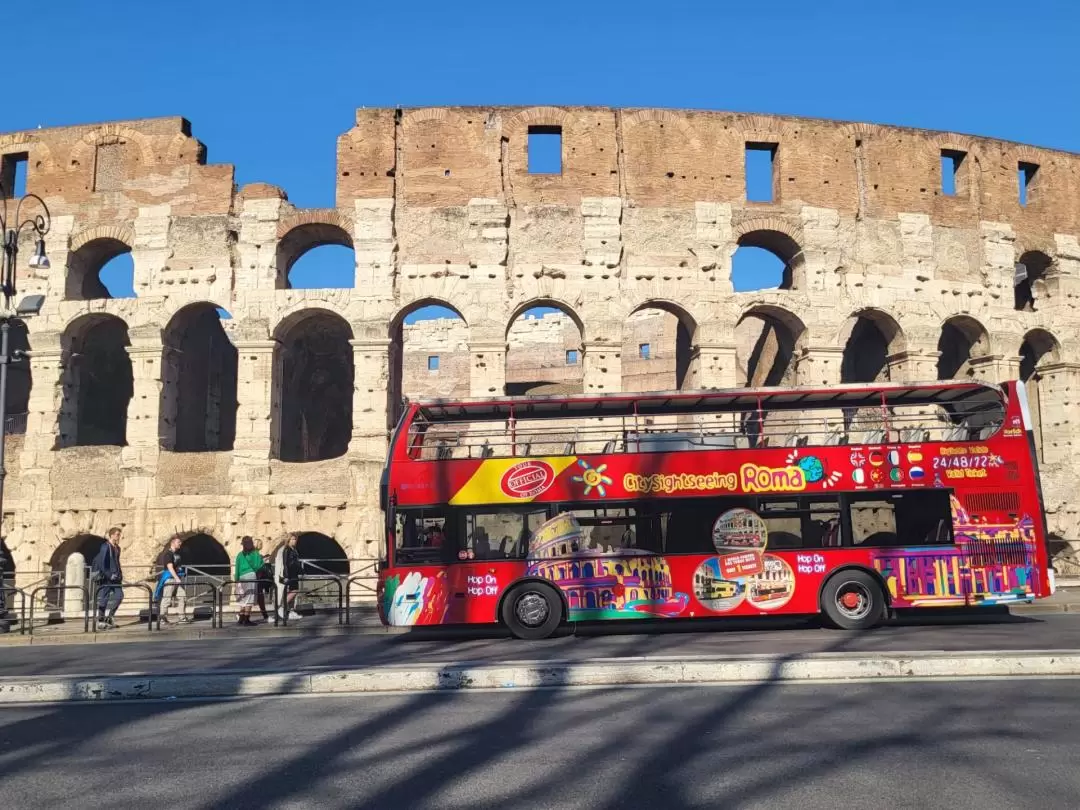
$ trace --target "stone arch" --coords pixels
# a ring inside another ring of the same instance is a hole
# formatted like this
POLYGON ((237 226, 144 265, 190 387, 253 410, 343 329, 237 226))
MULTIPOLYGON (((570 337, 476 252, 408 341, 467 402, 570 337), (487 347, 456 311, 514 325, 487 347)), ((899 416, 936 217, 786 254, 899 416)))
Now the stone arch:
POLYGON ((307 531, 298 533, 297 552, 306 565, 306 573, 320 575, 347 576, 350 572, 350 565, 347 552, 335 538, 319 532, 307 531))
POLYGON ((1037 309, 1037 302, 1045 300, 1047 296, 1046 278, 1052 273, 1054 262, 1050 255, 1040 250, 1028 250, 1021 254, 1017 263, 1024 266, 1025 278, 1014 285, 1014 310, 1033 312, 1037 309))
POLYGON ((565 109, 549 106, 540 106, 522 110, 510 118, 504 128, 504 136, 512 138, 520 135, 530 126, 564 126, 569 118, 569 114, 565 109))
POLYGON ((34 170, 39 170, 49 173, 55 171, 55 162, 48 144, 43 141, 35 140, 27 140, 24 133, 13 133, 0 136, 0 155, 26 153, 32 162, 34 170))
MULTIPOLYGON (((229 553, 221 543, 210 533, 204 530, 194 530, 175 534, 181 539, 180 553, 183 565, 189 569, 188 576, 198 575, 198 571, 209 576, 231 578, 231 562, 229 553), (190 571, 193 567, 197 572, 190 571)), ((168 547, 171 537, 158 552, 168 547)))
POLYGON ((700 138, 685 116, 676 113, 670 110, 650 109, 645 109, 632 112, 623 117, 623 127, 635 126, 644 123, 651 122, 676 129, 683 135, 689 147, 693 150, 701 150, 700 138))
POLYGON ((445 299, 434 297, 422 297, 402 307, 389 321, 389 339, 388 358, 390 373, 388 389, 388 428, 393 428, 400 417, 406 400, 424 397, 468 397, 470 392, 469 323, 459 308, 445 299), (407 328, 406 321, 411 315, 429 307, 446 311, 420 323, 429 323, 428 327, 407 328))
MULTIPOLYGON (((281 221, 278 226, 278 240, 275 265, 278 289, 288 289, 294 286, 289 275, 297 261, 314 250, 328 246, 339 246, 354 250, 353 225, 349 219, 335 209, 318 209, 298 212, 281 221)), ((347 287, 355 286, 355 270, 347 287)), ((355 269, 355 255, 352 263, 355 269)))
POLYGON ((696 361, 694 349, 696 343, 698 328, 696 320, 685 308, 674 302, 661 299, 649 299, 633 308, 623 324, 621 353, 622 365, 622 389, 626 391, 681 390, 698 375, 691 373, 691 367, 696 361))
POLYGON ((127 409, 133 394, 133 369, 127 349, 130 344, 127 324, 121 319, 101 312, 78 317, 68 325, 62 336, 62 400, 58 446, 126 445, 127 409))
POLYGON ((274 456, 284 461, 301 462, 324 460, 343 456, 347 451, 353 427, 352 408, 353 404, 354 368, 351 326, 342 316, 324 309, 304 309, 283 320, 275 330, 275 347, 272 410, 272 432, 274 456))
POLYGON ((1041 370, 1043 366, 1059 362, 1061 358, 1060 344, 1056 337, 1045 329, 1033 329, 1025 334, 1020 347, 1020 359, 1019 376, 1025 387, 1037 455, 1040 461, 1045 461, 1045 443, 1043 429, 1045 414, 1050 404, 1048 400, 1048 385, 1041 370))
POLYGON ((584 389, 584 348, 585 330, 583 321, 572 306, 553 298, 535 298, 516 306, 506 324, 505 391, 507 395, 555 393, 581 393, 584 389), (548 309, 559 311, 535 313, 548 309))
POLYGON ((801 318, 789 310, 775 305, 753 304, 740 315, 735 328, 737 384, 742 387, 792 386, 797 384, 797 362, 798 352, 806 343, 807 329, 801 318))
POLYGON ((120 224, 90 228, 75 235, 70 239, 65 282, 65 299, 70 300, 83 300, 106 299, 112 297, 100 278, 100 273, 109 262, 122 255, 131 253, 135 238, 133 230, 120 224))
POLYGON ((765 217, 748 220, 738 224, 732 231, 736 247, 732 254, 732 284, 736 284, 740 271, 738 257, 739 248, 753 248, 766 251, 776 257, 783 266, 778 286, 781 289, 798 289, 805 285, 805 259, 802 247, 803 237, 801 230, 778 217, 765 217))
POLYGON ((92 152, 98 145, 122 143, 129 141, 134 143, 139 150, 141 161, 144 166, 153 166, 156 162, 151 140, 147 135, 134 129, 118 124, 109 124, 86 133, 70 150, 67 171, 76 171, 87 165, 92 173, 94 168, 89 161, 92 152))
POLYGON ((163 449, 179 452, 198 452, 232 450, 236 429, 238 370, 238 352, 223 328, 218 306, 207 301, 185 305, 171 317, 162 333, 162 352, 159 437, 163 449))
POLYGON ((872 307, 856 311, 846 323, 838 343, 844 346, 841 368, 841 383, 848 383, 888 381, 891 377, 889 362, 890 357, 907 349, 906 337, 897 320, 886 312, 872 307))
POLYGON ((417 124, 433 120, 444 121, 454 127, 463 129, 467 127, 466 118, 456 111, 438 107, 434 108, 422 108, 409 111, 402 118, 401 127, 406 130, 417 124))
POLYGON ((165 160, 170 166, 183 162, 193 162, 197 164, 205 164, 206 158, 206 146, 195 138, 184 132, 178 132, 171 140, 168 147, 165 160), (194 157, 194 161, 186 161, 189 155, 194 157))
MULTIPOLYGON (((59 544, 50 557, 48 565, 51 573, 55 576, 65 572, 68 559, 72 554, 77 552, 82 554, 87 566, 91 563, 101 547, 107 540, 103 537, 87 533, 80 533, 66 539, 59 544)), ((57 603, 50 599, 53 604, 57 603)))
POLYGON ((25 322, 17 318, 12 318, 8 320, 9 326, 9 349, 11 358, 8 369, 7 387, 5 396, 6 434, 25 434, 32 383, 32 367, 29 359, 30 345, 28 328, 25 322))
POLYGON ((949 318, 943 322, 937 348, 939 355, 937 363, 937 380, 972 378, 976 376, 972 362, 992 354, 991 339, 988 330, 976 319, 968 315, 957 315, 949 318))

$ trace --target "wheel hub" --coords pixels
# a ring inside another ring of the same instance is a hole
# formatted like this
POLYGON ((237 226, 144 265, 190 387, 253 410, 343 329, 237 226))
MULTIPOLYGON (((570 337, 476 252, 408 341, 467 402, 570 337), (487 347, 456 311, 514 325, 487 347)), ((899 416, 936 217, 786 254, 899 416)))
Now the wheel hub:
POLYGON ((527 592, 518 599, 515 605, 515 615, 523 625, 530 627, 537 627, 543 624, 549 616, 550 611, 547 601, 542 594, 535 592, 527 592))
POLYGON ((859 620, 865 618, 871 610, 874 601, 872 595, 862 583, 856 582, 847 582, 837 589, 835 599, 835 604, 838 611, 847 618, 853 620, 859 620))

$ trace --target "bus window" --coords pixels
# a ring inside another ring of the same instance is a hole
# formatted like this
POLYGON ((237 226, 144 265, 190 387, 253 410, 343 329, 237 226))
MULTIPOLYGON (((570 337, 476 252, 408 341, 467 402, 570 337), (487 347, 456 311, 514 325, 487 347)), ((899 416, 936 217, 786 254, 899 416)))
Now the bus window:
POLYGON ((446 517, 437 510, 399 510, 395 517, 395 558, 399 563, 430 564, 442 562, 447 555, 452 543, 446 540, 446 517))
POLYGON ((778 501, 764 501, 759 504, 758 512, 767 525, 767 549, 772 550, 815 548, 839 544, 840 510, 836 499, 820 500, 803 497, 778 501))
POLYGON ((637 533, 637 517, 634 509, 617 508, 619 509, 576 509, 571 512, 582 529, 583 538, 582 549, 611 553, 616 553, 622 549, 638 548, 637 533))
POLYGON ((527 512, 503 510, 486 513, 472 512, 466 514, 464 520, 464 544, 458 555, 460 559, 497 560, 522 559, 527 555, 529 536, 546 520, 546 510, 527 512))
POLYGON ((947 544, 952 542, 949 496, 947 491, 931 490, 931 491, 850 496, 849 501, 853 544, 865 546, 881 546, 947 544))

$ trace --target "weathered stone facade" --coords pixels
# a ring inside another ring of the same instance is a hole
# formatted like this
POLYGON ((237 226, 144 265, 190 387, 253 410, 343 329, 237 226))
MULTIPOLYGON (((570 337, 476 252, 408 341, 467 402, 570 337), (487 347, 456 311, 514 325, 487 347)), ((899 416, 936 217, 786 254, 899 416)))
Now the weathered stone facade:
POLYGON ((516 384, 557 383, 599 395, 664 379, 686 388, 877 379, 922 380, 948 376, 1031 380, 1052 530, 1061 541, 1080 540, 1080 498, 1071 460, 1079 446, 1080 156, 989 139, 876 125, 724 113, 541 107, 537 108, 363 109, 338 143, 336 207, 301 211, 276 187, 258 183, 235 188, 232 166, 205 164, 205 150, 181 118, 167 118, 0 134, 0 157, 27 159, 27 188, 45 199, 52 213, 48 272, 29 269, 30 242, 20 252, 20 293, 45 293, 45 309, 28 323, 33 372, 24 434, 10 437, 4 526, 21 571, 47 569, 76 538, 124 525, 128 566, 146 564, 173 530, 208 533, 234 555, 241 535, 272 537, 290 529, 332 536, 351 558, 376 556, 382 535, 377 483, 399 392, 425 392, 427 346, 402 352, 403 335, 439 328, 448 343, 437 376, 453 380, 452 393, 493 396, 516 384), (330 242, 355 249, 355 286, 347 290, 289 290, 288 269, 306 249, 330 242), (769 248, 787 264, 785 289, 733 293, 731 258, 740 245, 769 248), (514 319, 536 305, 567 312, 543 351, 515 361, 514 319), (774 149, 772 202, 746 201, 743 152, 749 143, 774 149), (137 299, 105 299, 96 273, 110 257, 131 250, 137 299), (527 137, 533 127, 562 134, 561 173, 529 173, 527 137), (646 306, 669 314, 649 334, 668 347, 667 360, 639 358, 634 313, 646 306), (464 318, 462 327, 402 326, 406 314, 432 303, 451 307, 464 318), (959 157, 954 195, 941 190, 942 153, 959 157), (1014 266, 1020 261, 1033 277, 1014 295, 1014 266), (1025 205, 1017 195, 1020 169, 1029 180, 1025 205), (642 362, 668 362, 661 374, 642 362), (217 325, 215 306, 232 314, 217 325))

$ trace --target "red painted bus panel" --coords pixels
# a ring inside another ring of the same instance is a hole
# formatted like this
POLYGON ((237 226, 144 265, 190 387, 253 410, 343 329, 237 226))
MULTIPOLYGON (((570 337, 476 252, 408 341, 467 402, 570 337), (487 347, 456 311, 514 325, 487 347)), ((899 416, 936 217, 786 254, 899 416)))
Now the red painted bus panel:
POLYGON ((1008 398, 1002 429, 986 440, 792 448, 724 449, 661 453, 624 453, 422 461, 407 458, 407 430, 399 430, 389 470, 388 489, 395 507, 547 504, 560 503, 568 509, 692 497, 804 495, 950 489, 954 544, 769 550, 766 539, 756 545, 740 535, 737 521, 729 518, 716 554, 659 554, 633 549, 616 552, 558 546, 560 527, 552 528, 554 546, 533 547, 526 561, 471 561, 447 565, 388 567, 380 578, 378 600, 383 621, 393 625, 433 625, 498 621, 499 600, 509 586, 526 575, 554 582, 565 596, 570 620, 817 613, 822 582, 839 567, 856 566, 877 574, 895 607, 997 604, 1049 595, 1044 529, 1034 467, 1016 396, 1008 398))

